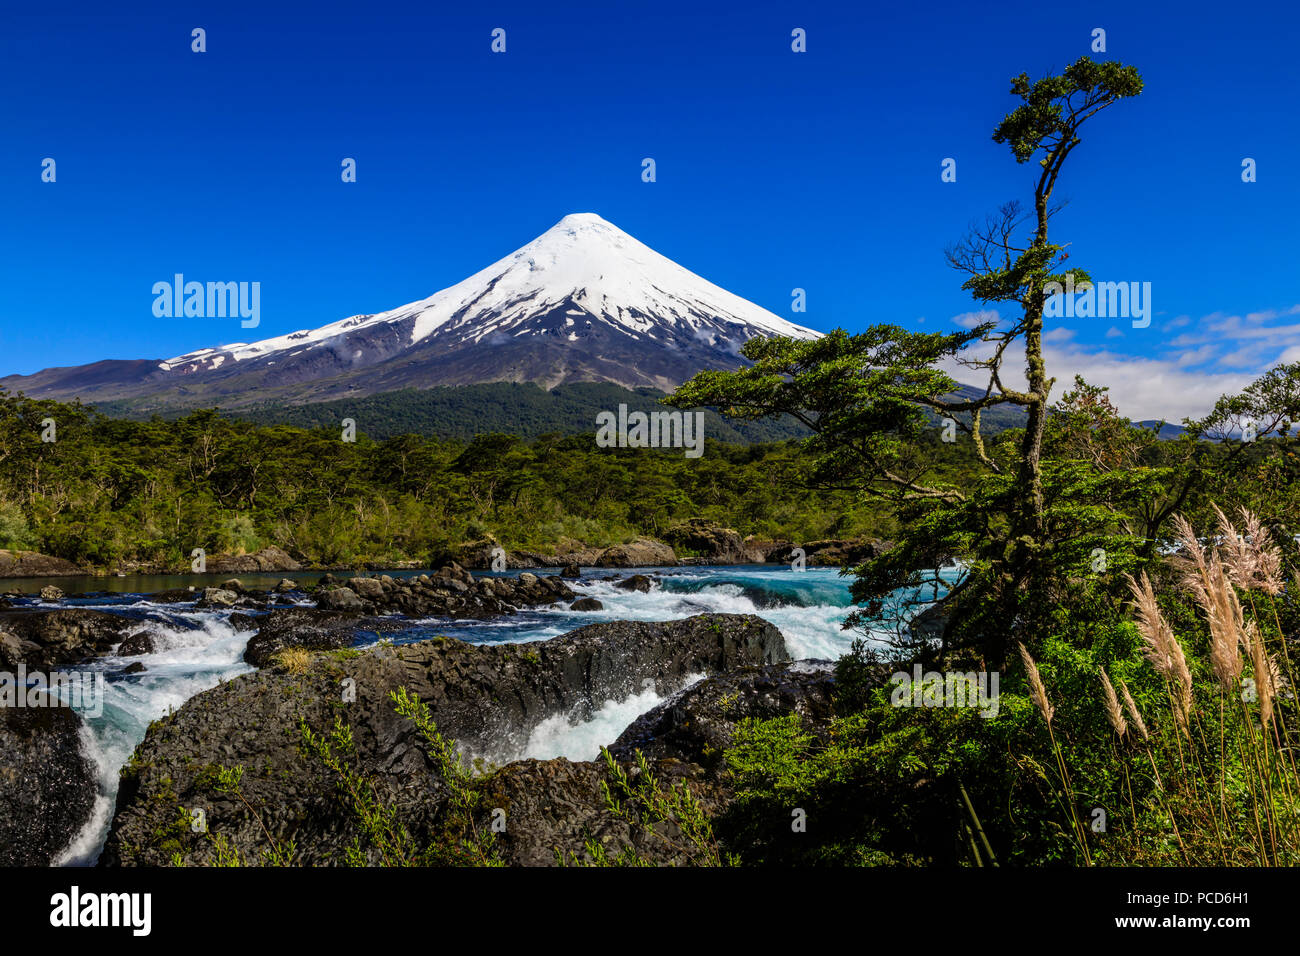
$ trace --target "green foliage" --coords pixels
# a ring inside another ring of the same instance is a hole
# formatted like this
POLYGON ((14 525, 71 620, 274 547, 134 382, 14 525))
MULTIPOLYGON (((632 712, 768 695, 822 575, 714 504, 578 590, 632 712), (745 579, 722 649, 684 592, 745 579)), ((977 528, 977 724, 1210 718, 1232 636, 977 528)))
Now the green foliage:
POLYGON ((412 720, 438 775, 449 792, 443 815, 443 828, 439 840, 431 849, 438 863, 446 865, 499 866, 501 861, 495 846, 495 832, 478 824, 477 817, 483 809, 483 795, 476 785, 478 776, 466 766, 454 743, 444 738, 438 730, 426 704, 417 695, 411 694, 403 687, 390 695, 398 714, 412 720))
POLYGON ((697 516, 761 537, 799 540, 890 533, 881 510, 858 506, 849 494, 832 488, 808 493, 801 476, 807 464, 790 444, 728 445, 709 440, 701 459, 686 459, 678 450, 597 449, 593 434, 564 437, 552 434, 525 441, 507 434, 482 434, 469 441, 401 435, 378 442, 362 433, 356 443, 343 442, 334 427, 311 431, 282 425, 259 427, 203 410, 174 421, 133 422, 111 419, 76 405, 34 401, 0 392, 0 547, 26 547, 95 567, 137 561, 182 570, 192 549, 239 553, 274 544, 307 562, 326 566, 432 560, 464 542, 491 538, 508 548, 542 550, 586 544, 606 546, 661 532, 672 524, 697 516), (58 422, 58 442, 40 442, 41 421, 50 416, 58 422))
MULTIPOLYGON (((722 851, 713 831, 712 825, 696 797, 683 780, 665 789, 651 769, 643 754, 637 750, 634 770, 630 773, 617 763, 606 748, 601 748, 607 775, 601 786, 606 809, 612 816, 629 824, 643 839, 657 843, 668 853, 674 865, 703 866, 736 865, 737 857, 722 851)), ((589 837, 585 842, 585 859, 571 851, 568 858, 557 848, 557 863, 605 867, 642 866, 653 865, 634 845, 623 845, 614 855, 599 841, 589 837)))
MULTIPOLYGON (((262 425, 284 424, 309 429, 338 429, 343 417, 357 421, 359 431, 380 442, 412 433, 467 441, 484 432, 507 432, 531 440, 547 434, 573 435, 593 432, 596 413, 627 404, 630 411, 659 411, 660 392, 646 388, 631 390, 609 383, 572 383, 547 391, 533 383, 494 382, 479 384, 402 390, 301 405, 261 404, 228 410, 230 416, 262 425)), ((772 442, 802 435, 803 431, 794 421, 740 423, 726 420, 712 410, 706 410, 705 431, 711 437, 727 443, 772 442)), ((99 410, 114 417, 139 418, 135 401, 102 403, 99 410)), ((190 413, 179 408, 163 417, 174 418, 190 413)))

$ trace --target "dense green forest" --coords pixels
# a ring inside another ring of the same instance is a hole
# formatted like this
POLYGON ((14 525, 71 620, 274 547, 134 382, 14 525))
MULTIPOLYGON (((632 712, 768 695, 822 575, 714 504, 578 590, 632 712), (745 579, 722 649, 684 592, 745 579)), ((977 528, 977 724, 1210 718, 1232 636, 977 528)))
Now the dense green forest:
MULTIPOLYGON (((122 421, 85 407, 0 394, 0 548, 35 550, 99 568, 141 562, 182 569, 195 546, 213 553, 245 553, 273 544, 312 564, 424 560, 454 545, 491 536, 507 547, 549 551, 577 542, 600 546, 658 533, 677 522, 697 516, 755 536, 790 540, 895 535, 899 522, 888 501, 864 495, 832 477, 817 476, 803 439, 735 445, 708 439, 701 459, 687 459, 677 450, 597 449, 591 431, 584 435, 544 435, 531 440, 491 432, 466 440, 403 435, 376 440, 359 426, 355 442, 344 442, 338 425, 311 429, 240 422, 207 409, 173 421, 122 421)), ((1102 460, 1139 459, 1198 479, 1186 506, 1203 509, 1208 496, 1241 501, 1280 521, 1291 501, 1278 493, 1289 485, 1297 461, 1288 442, 1269 437, 1249 447, 1184 438, 1169 443, 1110 414, 1103 427, 1124 430, 1126 445, 1113 435, 1095 447, 1094 432, 1072 430, 1068 439, 1102 460)), ((976 474, 977 457, 968 438, 944 443, 941 427, 929 420, 909 441, 908 468, 931 479, 961 485, 976 474)), ((1055 413, 1063 425, 1083 414, 1061 403, 1055 413)))
POLYGON ((801 457, 794 443, 730 444, 707 440, 702 458, 686 459, 680 450, 599 449, 592 430, 584 436, 542 436, 532 440, 490 432, 467 441, 403 435, 376 441, 359 425, 355 442, 344 441, 340 427, 305 429, 286 425, 260 426, 204 410, 173 421, 134 422, 114 419, 84 407, 0 394, 0 548, 32 549, 99 568, 144 561, 182 569, 196 546, 213 553, 247 553, 274 544, 313 564, 425 560, 452 545, 493 536, 506 547, 549 550, 578 542, 608 546, 641 534, 653 536, 683 518, 702 517, 753 535, 801 539, 888 534, 891 525, 844 490, 806 491, 801 457))
MULTIPOLYGON (((664 394, 649 388, 630 390, 611 383, 593 382, 573 383, 546 390, 535 383, 494 382, 481 384, 410 389, 297 405, 269 403, 222 410, 225 415, 262 425, 292 425, 304 428, 334 428, 345 419, 351 419, 369 436, 378 441, 410 433, 467 440, 488 432, 509 433, 529 440, 548 434, 571 435, 591 433, 597 413, 626 404, 631 411, 649 412, 658 409, 664 394)), ((809 430, 789 416, 757 421, 730 418, 705 408, 705 434, 720 442, 734 444, 780 441, 808 436, 809 430)), ((172 421, 194 412, 192 406, 142 414, 140 400, 96 403, 93 407, 109 417, 142 420, 155 416, 172 421)), ((1015 409, 990 410, 983 423, 990 432, 1023 425, 1024 416, 1015 409)), ((968 398, 977 394, 976 390, 960 385, 954 394, 968 398)), ((150 407, 157 406, 161 398, 150 399, 150 407)))
MULTIPOLYGON (((305 428, 335 428, 342 420, 351 418, 369 437, 380 441, 408 433, 469 440, 482 433, 501 432, 532 440, 546 434, 571 435, 592 432, 597 413, 626 404, 630 410, 653 411, 664 394, 647 388, 631 390, 609 383, 575 383, 546 390, 534 383, 493 382, 481 384, 400 390, 299 405, 263 404, 224 410, 228 416, 263 425, 293 425, 305 428)), ((789 418, 754 423, 729 420, 711 410, 706 410, 705 434, 725 443, 776 441, 807 435, 807 430, 789 418)), ((95 407, 104 414, 119 418, 142 418, 132 402, 105 402, 95 407)), ((192 413, 193 409, 177 409, 159 415, 172 420, 192 413)))

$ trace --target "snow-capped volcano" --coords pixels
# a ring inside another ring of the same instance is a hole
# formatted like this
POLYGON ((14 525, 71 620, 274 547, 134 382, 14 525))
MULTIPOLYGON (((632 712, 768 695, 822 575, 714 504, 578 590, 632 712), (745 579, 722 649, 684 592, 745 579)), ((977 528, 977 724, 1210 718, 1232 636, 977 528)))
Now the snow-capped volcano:
POLYGON ((525 246, 472 276, 425 299, 384 312, 354 316, 316 328, 251 343, 207 348, 159 362, 105 362, 73 369, 56 369, 0 382, 35 395, 103 400, 143 395, 171 387, 221 397, 226 406, 270 397, 268 391, 299 402, 403 388, 496 381, 533 381, 548 387, 572 381, 608 381, 629 387, 648 386, 669 390, 703 368, 738 368, 740 347, 750 337, 780 335, 812 339, 820 334, 787 321, 685 269, 593 213, 571 214, 525 246))

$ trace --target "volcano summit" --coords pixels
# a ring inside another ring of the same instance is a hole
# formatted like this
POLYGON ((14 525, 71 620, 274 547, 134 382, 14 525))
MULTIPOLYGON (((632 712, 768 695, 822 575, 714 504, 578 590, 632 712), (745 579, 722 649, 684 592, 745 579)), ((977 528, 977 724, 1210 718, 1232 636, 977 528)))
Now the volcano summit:
POLYGON ((819 333, 789 322, 713 284, 658 253, 594 213, 571 214, 520 249, 466 279, 427 298, 385 312, 354 316, 317 328, 255 342, 206 348, 165 360, 106 361, 0 379, 0 386, 33 396, 98 402, 128 400, 137 408, 213 405, 231 407, 268 401, 296 404, 413 388, 493 382, 534 382, 547 389, 572 382, 604 382, 669 391, 701 369, 733 369, 745 364, 738 351, 749 337, 778 335, 814 339, 819 333))

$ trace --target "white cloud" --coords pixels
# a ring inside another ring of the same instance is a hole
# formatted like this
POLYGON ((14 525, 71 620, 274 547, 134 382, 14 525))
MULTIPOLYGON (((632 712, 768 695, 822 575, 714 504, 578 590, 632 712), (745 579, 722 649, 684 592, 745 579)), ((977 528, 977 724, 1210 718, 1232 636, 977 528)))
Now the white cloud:
POLYGON ((980 311, 963 313, 952 318, 953 323, 963 328, 971 329, 986 322, 998 322, 1000 317, 996 310, 984 310, 980 311))
MULTIPOLYGON (((1076 373, 1091 383, 1108 387, 1110 396, 1122 413, 1136 419, 1164 418, 1175 422, 1205 414, 1222 395, 1237 393, 1277 363, 1300 361, 1300 323, 1274 324, 1300 314, 1300 305, 1285 308, 1255 312, 1243 316, 1214 313, 1195 321, 1184 315, 1164 324, 1164 330, 1185 328, 1183 333, 1168 339, 1148 339, 1145 331, 1129 336, 1113 325, 1104 335, 1107 340, 1124 339, 1128 347, 1149 350, 1152 354, 1124 354, 1103 346, 1076 342, 1074 329, 1061 325, 1044 333, 1044 355, 1049 374, 1056 378, 1055 398, 1071 385, 1076 373)), ((1019 343, 1006 351, 1002 381, 1010 388, 1025 389, 1023 348, 1019 343)), ((988 374, 953 361, 944 364, 945 371, 962 383, 984 388, 988 374)), ((965 327, 998 319, 996 311, 958 315, 953 321, 965 327)), ((970 358, 985 358, 992 354, 992 345, 975 342, 963 354, 970 358)))
MULTIPOLYGON (((1105 350, 1090 352, 1084 347, 1072 343, 1063 347, 1044 344, 1044 357, 1049 375, 1056 379, 1052 394, 1054 400, 1071 387, 1076 373, 1090 383, 1108 387, 1110 397, 1122 414, 1137 420, 1163 418, 1173 422, 1205 414, 1223 394, 1238 392, 1258 376, 1238 373, 1208 373, 1191 370, 1174 360, 1121 355, 1105 350)), ((1026 389, 1023 347, 1007 350, 1002 382, 1009 388, 1026 389)), ((948 361, 943 368, 959 382, 983 388, 987 383, 987 374, 948 361)), ((972 358, 987 356, 993 350, 983 342, 970 347, 965 354, 972 358)))

